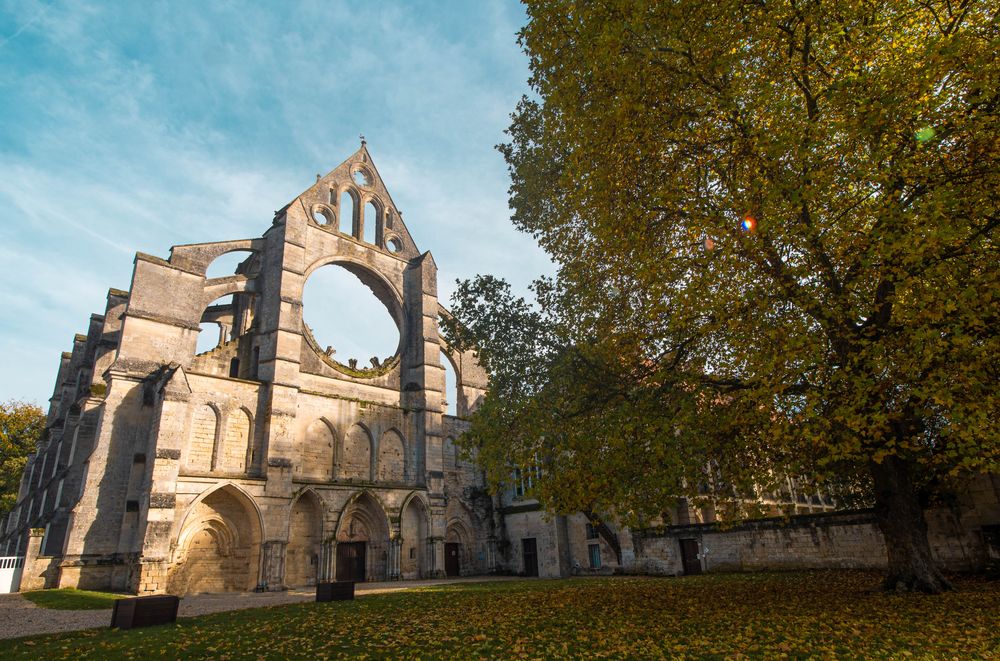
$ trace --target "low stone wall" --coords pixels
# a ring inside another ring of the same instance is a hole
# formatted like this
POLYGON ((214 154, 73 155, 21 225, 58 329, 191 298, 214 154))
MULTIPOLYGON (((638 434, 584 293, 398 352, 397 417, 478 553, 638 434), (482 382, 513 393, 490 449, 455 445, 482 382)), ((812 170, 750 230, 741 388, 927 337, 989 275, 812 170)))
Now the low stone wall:
POLYGON ((721 529, 713 524, 674 526, 661 533, 643 532, 636 546, 636 570, 651 573, 682 574, 679 539, 694 539, 698 541, 701 564, 704 571, 751 571, 769 569, 856 568, 885 568, 886 552, 882 536, 876 526, 871 512, 849 512, 832 514, 803 515, 785 519, 766 519, 749 522, 727 529, 721 529))
POLYGON ((101 590, 124 591, 128 586, 129 567, 121 558, 97 556, 91 557, 71 556, 60 558, 58 564, 59 578, 57 583, 46 587, 74 588, 85 590, 101 590))
POLYGON ((952 506, 933 509, 926 513, 930 541, 935 557, 942 566, 959 571, 978 571, 983 569, 987 563, 1000 561, 1000 475, 979 475, 967 483, 964 491, 957 496, 952 506))
MULTIPOLYGON (((674 575, 683 574, 679 539, 693 539, 698 542, 699 560, 704 571, 751 571, 769 569, 814 569, 833 568, 884 569, 887 564, 885 541, 870 510, 755 520, 724 529, 715 524, 672 526, 662 531, 634 531, 632 536, 636 557, 622 569, 627 572, 674 575)), ((941 567, 951 571, 979 571, 1000 554, 993 531, 1000 530, 1000 476, 984 475, 971 480, 953 506, 930 509, 925 516, 928 526, 928 538, 933 555, 941 567)))

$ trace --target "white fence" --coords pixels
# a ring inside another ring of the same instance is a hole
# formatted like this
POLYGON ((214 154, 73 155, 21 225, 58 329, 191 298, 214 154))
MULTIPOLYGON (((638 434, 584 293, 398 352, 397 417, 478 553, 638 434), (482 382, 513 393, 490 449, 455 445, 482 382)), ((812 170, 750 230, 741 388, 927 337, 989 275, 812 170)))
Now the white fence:
POLYGON ((7 593, 16 592, 19 590, 25 557, 21 556, 0 556, 0 593, 7 593))

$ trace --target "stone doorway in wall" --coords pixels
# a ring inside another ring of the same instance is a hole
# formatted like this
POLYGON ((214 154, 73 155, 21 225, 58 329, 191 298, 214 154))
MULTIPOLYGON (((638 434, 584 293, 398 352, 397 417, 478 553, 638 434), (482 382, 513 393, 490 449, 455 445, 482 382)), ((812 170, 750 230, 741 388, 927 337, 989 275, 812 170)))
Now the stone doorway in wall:
POLYGON ((388 579, 389 522, 384 510, 371 494, 363 491, 347 505, 341 515, 339 527, 336 537, 337 544, 335 576, 337 580, 375 581, 388 579))
POLYGON ((365 560, 367 551, 365 542, 339 542, 337 546, 337 562, 336 581, 345 581, 363 582, 365 580, 366 568, 365 560))
POLYGON ((699 556, 699 547, 697 539, 681 539, 679 540, 683 570, 685 575, 694 575, 702 573, 702 568, 699 556))
POLYGON ((460 560, 461 554, 461 544, 450 542, 445 544, 445 569, 447 577, 457 577, 461 575, 461 564, 460 560))
POLYGON ((470 533, 468 525, 460 519, 454 518, 447 524, 445 540, 445 570, 447 576, 460 576, 464 570, 465 574, 475 573, 475 564, 470 554, 474 537, 470 533))
POLYGON ((537 553, 536 538, 523 538, 522 543, 524 570, 525 576, 532 577, 536 577, 539 575, 537 553))

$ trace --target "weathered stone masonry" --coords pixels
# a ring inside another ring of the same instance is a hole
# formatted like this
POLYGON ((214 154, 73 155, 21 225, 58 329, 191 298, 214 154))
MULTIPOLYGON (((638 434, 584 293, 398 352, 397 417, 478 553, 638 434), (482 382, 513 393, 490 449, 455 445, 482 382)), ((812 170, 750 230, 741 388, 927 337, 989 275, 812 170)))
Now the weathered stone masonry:
POLYGON ((259 238, 172 247, 168 260, 137 253, 130 290, 109 290, 104 314, 92 315, 87 333, 76 336, 72 352, 63 354, 48 415, 47 436, 25 470, 17 506, 2 524, 0 543, 8 553, 23 552, 41 536, 40 557, 26 573, 26 582, 48 586, 125 589, 140 593, 275 589, 338 577, 374 580, 488 572, 496 567, 494 513, 479 471, 456 453, 454 441, 486 388, 486 376, 470 355, 451 351, 438 334, 439 318, 446 313, 437 298, 437 268, 431 253, 418 250, 363 144, 356 153, 275 214, 271 227, 259 238), (302 317, 302 292, 309 275, 326 264, 337 264, 355 274, 389 310, 401 333, 395 354, 366 368, 339 362, 318 344, 302 317), (232 276, 207 279, 206 270, 216 258, 236 250, 248 254, 232 276), (458 418, 446 415, 443 359, 452 361, 458 381, 458 418), (220 326, 220 345, 196 356, 197 335, 204 321, 220 326))

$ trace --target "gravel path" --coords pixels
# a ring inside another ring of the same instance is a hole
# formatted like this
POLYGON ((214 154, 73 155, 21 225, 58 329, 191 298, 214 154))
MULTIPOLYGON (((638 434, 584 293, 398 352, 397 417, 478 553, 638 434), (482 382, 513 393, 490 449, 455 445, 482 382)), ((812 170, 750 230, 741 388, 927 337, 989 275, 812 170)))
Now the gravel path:
MULTIPOLYGON (((0 639, 5 639, 110 626, 111 609, 97 610, 59 610, 40 608, 17 593, 0 595, 0 639)), ((189 617, 219 612, 311 601, 315 599, 315 589, 298 589, 280 592, 207 594, 192 595, 181 599, 178 617, 189 617)), ((360 597, 367 595, 394 592, 441 584, 506 580, 516 580, 508 577, 470 577, 456 579, 395 582, 380 582, 357 584, 356 595, 360 597)))
POLYGON ((80 610, 76 611, 44 609, 36 606, 18 593, 0 594, 0 638, 11 638, 100 627, 110 625, 110 610, 80 610))

